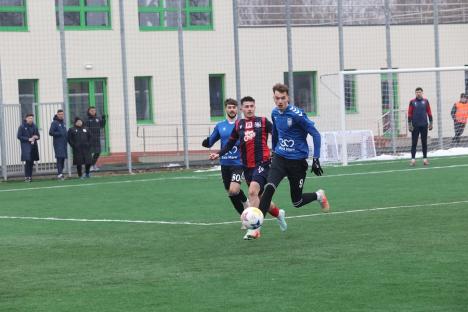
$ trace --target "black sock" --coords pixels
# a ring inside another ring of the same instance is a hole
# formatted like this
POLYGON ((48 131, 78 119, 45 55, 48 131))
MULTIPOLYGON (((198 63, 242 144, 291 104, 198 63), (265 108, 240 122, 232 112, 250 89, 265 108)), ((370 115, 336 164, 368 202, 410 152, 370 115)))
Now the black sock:
POLYGON ((247 198, 245 194, 242 189, 241 189, 239 193, 241 202, 244 203, 247 201, 247 198))
POLYGON ((302 200, 295 204, 293 205, 297 208, 298 208, 307 204, 313 201, 317 200, 317 196, 316 192, 312 192, 314 193, 306 193, 302 194, 302 200))
POLYGON ((266 215, 269 210, 269 209, 273 195, 274 194, 276 189, 275 188, 273 184, 268 183, 265 187, 260 201, 259 209, 263 212, 264 216, 266 216, 266 215))
MULTIPOLYGON (((242 214, 244 207, 241 200, 242 197, 240 193, 233 195, 229 195, 229 197, 234 207, 239 214, 242 214)), ((245 198, 245 193, 244 196, 245 198)))

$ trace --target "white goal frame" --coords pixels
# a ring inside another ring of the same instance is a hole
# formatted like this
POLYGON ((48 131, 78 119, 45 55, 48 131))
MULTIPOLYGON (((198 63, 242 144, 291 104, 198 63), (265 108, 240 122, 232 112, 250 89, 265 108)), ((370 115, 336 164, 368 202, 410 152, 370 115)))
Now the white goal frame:
MULTIPOLYGON (((440 76, 440 72, 453 71, 468 71, 468 66, 459 66, 457 67, 444 67, 422 68, 389 69, 369 70, 357 70, 341 71, 338 73, 339 85, 339 94, 340 116, 341 130, 343 133, 347 131, 346 124, 345 92, 345 76, 369 75, 372 74, 387 74, 391 75, 395 73, 414 73, 433 72, 440 76)), ((344 166, 348 165, 348 156, 346 136, 341 136, 342 142, 341 141, 342 147, 341 151, 342 163, 344 166)), ((437 85, 437 89, 440 90, 440 85, 437 85)), ((438 129, 442 129, 439 126, 438 129)), ((439 137, 443 137, 440 134, 439 137)), ((439 78, 437 76, 437 81, 439 78)), ((440 119, 437 120, 440 122, 440 119)))

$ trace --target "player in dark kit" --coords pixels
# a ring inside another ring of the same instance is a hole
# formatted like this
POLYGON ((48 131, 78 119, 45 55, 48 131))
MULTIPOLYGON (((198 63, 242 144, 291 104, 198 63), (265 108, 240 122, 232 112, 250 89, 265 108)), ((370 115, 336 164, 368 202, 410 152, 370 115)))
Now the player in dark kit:
POLYGON ((419 87, 415 89, 416 97, 411 100, 409 104, 408 111, 408 128, 411 133, 412 131, 412 138, 411 157, 410 165, 415 166, 416 161, 415 159, 417 144, 420 135, 421 139, 423 157, 423 165, 429 165, 429 162, 427 158, 427 142, 428 130, 433 130, 433 119, 429 102, 426 98, 423 97, 423 89, 419 87))
MULTIPOLYGON (((270 150, 267 143, 268 135, 272 129, 272 124, 266 117, 255 117, 255 101, 252 97, 248 96, 241 99, 241 103, 244 119, 237 120, 234 128, 226 145, 217 153, 210 154, 210 159, 215 159, 224 155, 239 141, 240 150, 242 162, 245 168, 244 173, 246 181, 249 186, 249 199, 251 206, 258 207, 263 189, 266 182, 270 165, 270 150)), ((269 206, 265 209, 278 219, 281 230, 285 231, 287 227, 284 210, 280 209, 273 203, 269 202, 269 206)), ((243 239, 250 240, 260 236, 260 231, 256 230, 248 230, 243 239)))
MULTIPOLYGON (((241 184, 241 178, 244 168, 241 161, 237 142, 229 151, 220 158, 222 180, 225 188, 234 207, 240 215, 243 211, 243 210, 249 206, 247 198, 240 186, 241 184)), ((225 104, 226 119, 216 124, 214 129, 210 136, 203 140, 202 146, 208 148, 212 147, 218 140, 221 140, 221 149, 225 146, 229 140, 232 131, 236 122, 238 110, 238 104, 236 100, 232 99, 227 99, 224 104, 225 104)))
POLYGON ((321 141, 320 134, 313 123, 301 109, 289 103, 288 87, 283 84, 276 84, 273 88, 273 98, 277 107, 272 111, 273 129, 273 133, 272 140, 274 153, 267 183, 261 199, 259 207, 265 215, 267 211, 274 193, 276 189, 284 177, 288 178, 290 186, 290 194, 292 202, 295 207, 300 207, 316 200, 320 203, 323 212, 330 212, 330 206, 323 190, 311 193, 303 193, 303 188, 306 176, 308 166, 307 159, 309 155, 309 149, 306 138, 309 133, 312 136, 314 144, 314 151, 312 168, 312 172, 318 176, 322 175, 323 171, 319 162, 321 141))

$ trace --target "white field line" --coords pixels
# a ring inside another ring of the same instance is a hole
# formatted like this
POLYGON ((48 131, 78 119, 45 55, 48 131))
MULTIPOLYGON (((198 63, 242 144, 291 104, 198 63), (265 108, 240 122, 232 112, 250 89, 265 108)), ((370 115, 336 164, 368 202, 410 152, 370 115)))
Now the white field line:
POLYGON ((0 193, 5 192, 30 191, 28 190, 40 190, 68 188, 81 187, 85 187, 102 185, 115 184, 120 184, 138 182, 144 182, 161 181, 172 180, 193 179, 198 180, 206 178, 203 176, 185 176, 180 177, 171 177, 142 179, 126 180, 116 181, 98 182, 78 184, 58 185, 51 186, 35 187, 8 189, 0 190, 0 193))
MULTIPOLYGON (((35 190, 60 189, 64 188, 85 187, 102 185, 115 184, 119 184, 139 182, 145 182, 160 181, 173 180, 192 179, 194 180, 205 179, 208 177, 218 177, 219 173, 215 174, 210 174, 198 176, 172 177, 156 178, 142 179, 126 180, 116 181, 100 182, 77 184, 61 185, 38 187, 33 187, 9 189, 0 189, 0 193, 7 192, 17 192, 35 190)), ((412 168, 389 170, 360 172, 340 174, 329 175, 319 176, 321 177, 311 176, 307 177, 307 179, 313 179, 330 178, 346 176, 372 175, 377 174, 383 174, 399 172, 410 172, 422 170, 427 170, 448 169, 453 168, 468 167, 468 164, 462 164, 460 165, 452 165, 444 166, 412 168)))
POLYGON ((306 178, 308 179, 315 178, 313 179, 322 178, 329 178, 336 177, 349 176, 368 175, 383 174, 401 172, 410 172, 423 170, 427 170, 448 169, 453 168, 468 167, 468 164, 462 164, 460 165, 437 166, 429 167, 410 168, 402 169, 385 170, 379 171, 372 171, 362 172, 348 173, 340 174, 328 175, 324 175, 319 177, 315 176, 310 176, 306 178))
MULTIPOLYGON (((0 219, 13 220, 24 220, 47 221, 78 222, 85 222, 117 223, 156 224, 179 225, 211 226, 220 225, 224 225, 240 223, 240 221, 236 221, 214 222, 210 223, 206 222, 172 221, 146 220, 136 220, 114 219, 95 219, 73 218, 42 217, 13 216, 0 216, 0 219)), ((409 205, 394 206, 352 210, 327 213, 318 213, 301 215, 286 217, 287 219, 304 218, 322 216, 327 216, 365 212, 371 212, 395 209, 422 208, 420 207, 436 207, 461 204, 468 204, 468 200, 461 201, 432 203, 409 205)), ((276 219, 270 218, 264 220, 267 221, 271 221, 276 219)))

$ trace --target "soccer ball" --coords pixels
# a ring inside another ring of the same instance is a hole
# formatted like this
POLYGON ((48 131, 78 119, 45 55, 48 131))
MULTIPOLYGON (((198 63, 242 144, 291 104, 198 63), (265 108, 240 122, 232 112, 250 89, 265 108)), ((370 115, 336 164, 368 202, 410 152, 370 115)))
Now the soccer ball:
POLYGON ((261 210, 255 207, 248 207, 242 213, 240 218, 243 225, 248 229, 256 229, 260 227, 263 223, 264 218, 263 214, 261 210))

